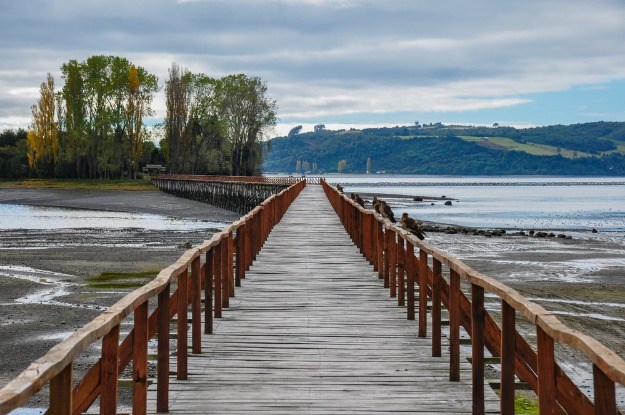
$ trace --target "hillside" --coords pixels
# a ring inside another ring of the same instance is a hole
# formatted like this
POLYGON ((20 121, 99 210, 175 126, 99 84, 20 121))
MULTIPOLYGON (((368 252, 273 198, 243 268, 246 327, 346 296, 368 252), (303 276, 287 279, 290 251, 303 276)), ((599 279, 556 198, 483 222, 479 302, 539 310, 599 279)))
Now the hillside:
POLYGON ((343 172, 366 172, 367 158, 371 158, 371 170, 389 173, 420 174, 485 175, 625 175, 625 122, 598 122, 565 126, 561 125, 523 129, 508 127, 480 127, 446 126, 438 124, 356 130, 322 131, 275 138, 268 142, 268 150, 264 165, 264 171, 294 173, 299 161, 303 166, 302 170, 312 170, 314 162, 319 172, 336 172, 340 161, 345 159, 343 172))

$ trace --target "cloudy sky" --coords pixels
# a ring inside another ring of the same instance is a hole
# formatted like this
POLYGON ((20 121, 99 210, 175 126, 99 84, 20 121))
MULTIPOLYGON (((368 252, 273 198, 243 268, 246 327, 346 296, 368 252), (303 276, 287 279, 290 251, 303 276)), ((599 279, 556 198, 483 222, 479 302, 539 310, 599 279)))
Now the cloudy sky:
MULTIPOLYGON (((60 65, 70 59, 82 60, 93 54, 111 54, 126 57, 159 76, 159 84, 163 86, 169 65, 174 61, 190 70, 216 76, 239 72, 260 76, 268 82, 271 96, 278 100, 280 124, 275 133, 281 133, 298 124, 310 126, 320 122, 330 126, 396 125, 438 121, 481 124, 538 125, 606 120, 625 120, 625 0, 551 0, 497 1, 475 0, 266 0, 3 0, 0 4, 0 129, 28 125, 31 105, 37 100, 39 85, 50 71, 60 86, 60 65)), ((153 104, 160 120, 164 115, 162 92, 153 104)))

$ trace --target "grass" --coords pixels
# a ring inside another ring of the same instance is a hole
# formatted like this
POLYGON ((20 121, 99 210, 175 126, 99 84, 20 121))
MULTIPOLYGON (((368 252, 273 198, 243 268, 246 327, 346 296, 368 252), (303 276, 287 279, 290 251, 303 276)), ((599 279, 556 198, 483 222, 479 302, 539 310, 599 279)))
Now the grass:
POLYGON ((591 157, 592 155, 588 153, 561 148, 559 152, 557 147, 547 145, 531 143, 519 143, 511 139, 503 137, 486 137, 464 136, 459 136, 462 140, 473 142, 484 147, 504 150, 517 151, 522 151, 532 155, 543 156, 554 156, 559 154, 567 158, 591 157))
POLYGON ((532 415, 539 415, 538 401, 527 397, 517 395, 515 398, 515 414, 532 415))
POLYGON ((145 270, 145 271, 121 273, 116 273, 108 272, 87 278, 88 288, 97 289, 129 289, 141 287, 149 281, 157 276, 160 270, 145 270))
POLYGON ((149 181, 143 179, 135 180, 110 180, 88 179, 22 179, 20 180, 4 180, 0 181, 0 188, 48 188, 63 189, 86 190, 120 190, 147 191, 156 190, 156 187, 152 185, 149 181))

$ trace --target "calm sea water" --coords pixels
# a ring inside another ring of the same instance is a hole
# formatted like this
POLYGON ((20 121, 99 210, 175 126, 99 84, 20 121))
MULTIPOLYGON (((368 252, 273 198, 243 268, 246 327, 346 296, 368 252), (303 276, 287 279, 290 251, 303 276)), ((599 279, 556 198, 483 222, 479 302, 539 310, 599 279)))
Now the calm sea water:
POLYGON ((107 229, 139 228, 153 230, 197 230, 211 228, 221 229, 225 224, 217 222, 177 219, 160 215, 119 212, 112 212, 92 210, 49 207, 36 207, 24 205, 8 204, 0 204, 0 230, 23 229, 48 230, 55 229, 79 229, 84 228, 107 229))
POLYGON ((525 176, 481 177, 377 175, 329 175, 325 178, 331 183, 341 183, 347 192, 394 195, 447 197, 454 199, 452 206, 445 206, 443 201, 414 202, 406 199, 388 197, 397 215, 407 211, 411 217, 437 222, 488 228, 523 229, 576 230, 581 231, 594 229, 625 235, 625 178, 603 177, 529 177, 525 176))

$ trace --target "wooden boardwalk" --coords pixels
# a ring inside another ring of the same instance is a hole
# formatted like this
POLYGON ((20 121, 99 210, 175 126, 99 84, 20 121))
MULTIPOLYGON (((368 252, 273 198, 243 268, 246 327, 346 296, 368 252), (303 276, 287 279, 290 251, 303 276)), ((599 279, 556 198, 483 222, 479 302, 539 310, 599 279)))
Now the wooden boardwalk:
MULTIPOLYGON (((461 382, 449 382, 447 344, 443 342, 443 357, 432 358, 430 338, 418 338, 416 321, 406 321, 404 309, 397 306, 395 299, 390 299, 373 269, 350 240, 319 186, 308 186, 300 195, 271 234, 222 317, 215 321, 214 335, 204 335, 202 355, 189 354, 189 380, 179 381, 172 375, 170 386, 170 412, 175 414, 226 413, 238 414, 261 413, 271 414, 290 413, 322 414, 341 413, 413 413, 470 414, 472 409, 470 365, 465 360, 461 363, 461 382)), ((499 402, 493 391, 486 386, 486 413, 497 413, 499 402)), ((156 389, 151 386, 148 398, 149 411, 155 412, 156 389)), ((176 371, 175 355, 170 370, 176 371)))

